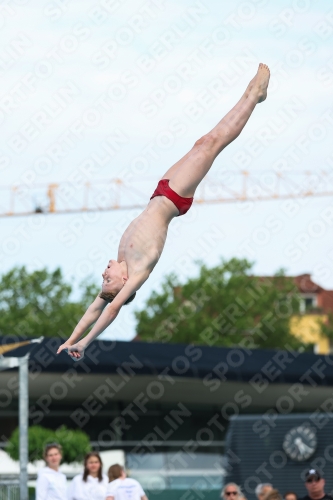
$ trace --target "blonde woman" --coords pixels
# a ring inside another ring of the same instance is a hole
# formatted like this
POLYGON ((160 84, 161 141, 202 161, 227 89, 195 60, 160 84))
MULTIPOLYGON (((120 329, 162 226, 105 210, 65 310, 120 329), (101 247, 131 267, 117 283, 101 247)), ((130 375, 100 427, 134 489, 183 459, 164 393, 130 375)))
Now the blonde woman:
POLYGON ((110 481, 107 488, 107 496, 106 500, 148 500, 146 495, 139 482, 134 479, 128 478, 125 471, 123 467, 118 464, 115 464, 110 467, 108 472, 109 480, 110 481))
POLYGON ((65 500, 67 497, 67 483, 66 476, 58 470, 62 459, 62 447, 57 443, 47 444, 44 450, 43 456, 47 466, 38 471, 36 487, 36 500, 65 500))

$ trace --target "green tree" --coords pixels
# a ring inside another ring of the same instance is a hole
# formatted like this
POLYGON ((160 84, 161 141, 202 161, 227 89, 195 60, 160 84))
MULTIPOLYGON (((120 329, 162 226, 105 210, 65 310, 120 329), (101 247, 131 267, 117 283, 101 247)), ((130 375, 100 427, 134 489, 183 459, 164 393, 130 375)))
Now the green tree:
MULTIPOLYGON (((74 430, 68 429, 65 425, 56 430, 47 429, 40 426, 33 426, 29 428, 28 441, 28 449, 29 461, 32 462, 43 458, 43 451, 46 444, 58 442, 62 447, 63 453, 63 461, 69 463, 82 460, 87 452, 91 451, 89 436, 81 430, 74 430)), ((19 460, 19 429, 17 428, 12 434, 9 440, 6 450, 13 460, 19 460)))
POLYGON ((181 284, 174 273, 169 275, 163 281, 160 294, 153 291, 143 310, 136 313, 137 325, 137 333, 141 339, 153 341, 179 342, 226 346, 243 345, 248 347, 283 348, 288 345, 296 350, 302 343, 290 333, 289 324, 290 317, 299 311, 298 293, 292 279, 285 277, 282 269, 272 278, 264 278, 253 276, 251 272, 253 265, 246 260, 234 258, 228 261, 222 261, 218 266, 211 268, 199 263, 199 275, 181 284))
POLYGON ((333 342, 333 314, 331 311, 330 313, 326 313, 324 317, 318 320, 319 324, 319 327, 321 331, 322 336, 328 338, 331 343, 333 342))
POLYGON ((24 266, 14 268, 1 276, 0 285, 0 335, 16 335, 27 337, 47 336, 52 337, 68 337, 85 311, 89 304, 98 293, 98 288, 88 280, 81 283, 80 288, 81 293, 77 301, 71 299, 72 285, 66 282, 59 267, 51 273, 46 268, 29 273, 24 266))

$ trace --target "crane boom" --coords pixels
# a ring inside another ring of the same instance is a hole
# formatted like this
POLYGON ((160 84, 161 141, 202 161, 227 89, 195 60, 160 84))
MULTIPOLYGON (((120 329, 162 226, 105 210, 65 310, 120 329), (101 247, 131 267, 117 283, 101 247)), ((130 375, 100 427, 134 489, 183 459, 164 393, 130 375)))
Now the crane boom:
MULTIPOLYGON (((9 186, 0 186, 0 217, 24 216, 41 213, 50 214, 63 214, 82 212, 137 209, 143 208, 147 205, 150 195, 156 187, 157 179, 146 178, 142 179, 133 178, 129 180, 115 178, 109 179, 83 180, 79 182, 62 181, 58 183, 40 184, 25 184, 9 186)), ((303 171, 284 172, 262 171, 253 172, 241 171, 224 171, 216 177, 207 176, 200 185, 195 196, 195 203, 202 204, 210 204, 240 202, 250 202, 299 198, 333 196, 333 170, 315 172, 303 171)))

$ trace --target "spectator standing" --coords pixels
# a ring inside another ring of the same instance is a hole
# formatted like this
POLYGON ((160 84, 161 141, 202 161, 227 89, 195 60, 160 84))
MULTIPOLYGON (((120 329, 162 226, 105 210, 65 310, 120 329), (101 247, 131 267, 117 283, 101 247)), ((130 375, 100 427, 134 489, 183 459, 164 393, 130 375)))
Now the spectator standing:
POLYGON ((108 484, 106 496, 107 496, 107 500, 148 500, 146 495, 139 482, 134 479, 127 478, 124 468, 118 464, 113 464, 109 469, 108 474, 110 483, 108 484))
POLYGON ((298 500, 297 494, 295 492, 291 491, 287 491, 284 495, 284 500, 298 500))
POLYGON ((309 469, 305 475, 305 486, 307 490, 308 494, 300 500, 333 500, 333 498, 331 495, 325 494, 325 480, 322 475, 318 470, 314 469, 309 469))
POLYGON ((105 500, 106 496, 106 491, 108 483, 108 479, 106 475, 102 473, 103 465, 100 455, 96 452, 90 452, 85 456, 84 463, 84 472, 74 477, 70 485, 68 497, 69 500, 105 500))
POLYGON ((237 484, 233 483, 227 483, 223 488, 221 492, 221 498, 224 500, 241 500, 243 497, 240 488, 237 484))
POLYGON ((273 490, 273 486, 269 483, 258 484, 255 490, 255 493, 258 499, 259 500, 264 500, 265 496, 270 492, 273 490))
POLYGON ((47 444, 44 450, 43 456, 47 466, 39 470, 37 475, 36 490, 36 500, 65 500, 67 497, 67 483, 66 476, 58 470, 62 459, 62 447, 57 443, 47 444))

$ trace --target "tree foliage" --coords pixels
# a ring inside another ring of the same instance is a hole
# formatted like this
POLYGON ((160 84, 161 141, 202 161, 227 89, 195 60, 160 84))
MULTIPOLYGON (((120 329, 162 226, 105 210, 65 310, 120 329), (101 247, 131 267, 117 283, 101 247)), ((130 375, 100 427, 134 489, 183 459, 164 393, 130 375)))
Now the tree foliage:
MULTIPOLYGON (((87 453, 91 450, 89 436, 81 430, 69 430, 66 426, 62 426, 56 431, 38 426, 33 426, 29 428, 28 441, 28 449, 29 461, 32 462, 43 458, 43 451, 46 444, 57 443, 62 446, 63 456, 63 461, 67 463, 82 461, 86 453, 87 453)), ((19 460, 19 429, 17 428, 12 434, 9 440, 6 450, 13 460, 19 460)))
POLYGON ((321 320, 319 320, 319 326, 321 330, 322 336, 328 338, 332 343, 333 339, 333 313, 331 312, 327 314, 326 313, 326 318, 321 320))
POLYGON ((190 279, 185 283, 180 283, 175 273, 168 275, 163 282, 160 293, 153 292, 147 301, 144 309, 136 313, 137 323, 137 333, 142 340, 193 343, 224 346, 240 345, 265 348, 283 348, 287 346, 296 349, 302 344, 290 333, 289 324, 290 317, 299 312, 299 303, 298 292, 292 279, 285 277, 281 270, 272 278, 255 277, 251 273, 253 265, 246 260, 233 258, 213 268, 199 263, 199 272, 197 277, 190 279))
POLYGON ((24 266, 14 268, 1 276, 0 285, 0 335, 16 335, 24 337, 35 337, 42 336, 57 337, 67 337, 79 320, 90 303, 97 294, 98 288, 89 281, 82 282, 80 286, 81 295, 77 301, 71 300, 73 288, 71 284, 66 282, 59 267, 51 273, 46 268, 29 273, 24 266))

